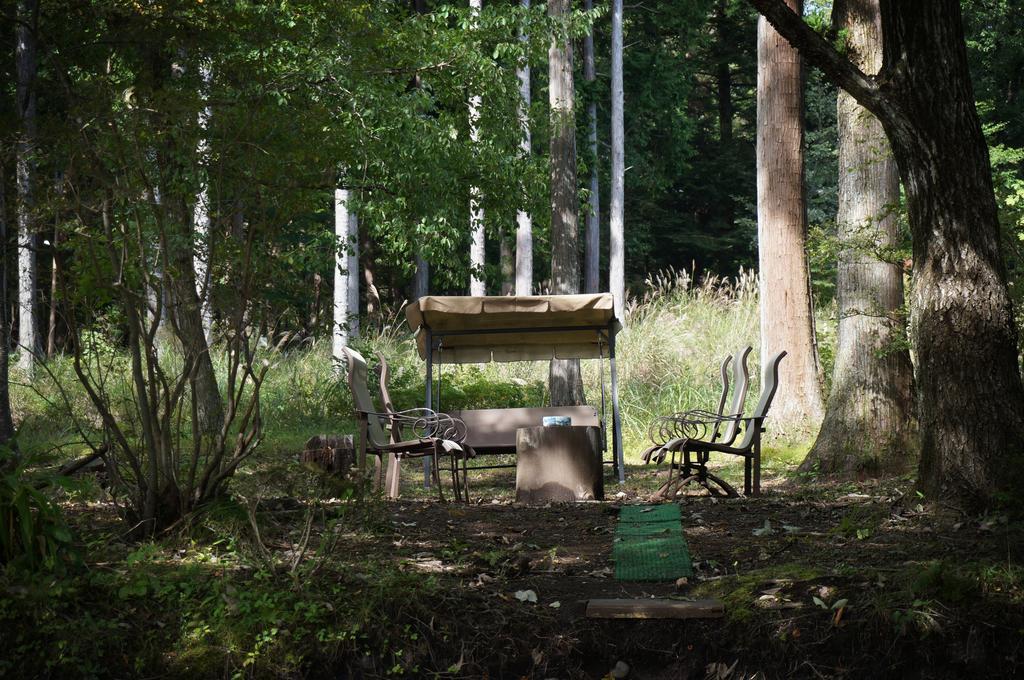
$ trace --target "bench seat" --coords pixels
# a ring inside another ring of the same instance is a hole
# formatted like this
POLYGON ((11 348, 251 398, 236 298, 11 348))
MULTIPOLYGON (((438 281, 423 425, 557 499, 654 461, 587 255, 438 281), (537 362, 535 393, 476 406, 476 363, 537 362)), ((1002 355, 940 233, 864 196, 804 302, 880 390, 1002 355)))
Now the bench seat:
POLYGON ((449 411, 449 415, 462 420, 467 425, 467 435, 465 442, 479 454, 495 454, 516 453, 517 428, 541 426, 545 416, 569 416, 572 420, 572 425, 601 427, 601 422, 596 409, 591 406, 568 406, 562 407, 511 408, 497 409, 478 409, 449 411))

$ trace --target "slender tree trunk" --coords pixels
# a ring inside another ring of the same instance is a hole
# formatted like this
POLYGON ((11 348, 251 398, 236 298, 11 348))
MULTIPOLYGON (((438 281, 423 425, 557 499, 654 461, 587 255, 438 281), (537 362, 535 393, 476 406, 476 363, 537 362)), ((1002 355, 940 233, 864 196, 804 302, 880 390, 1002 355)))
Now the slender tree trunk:
MULTIPOLYGON (((563 22, 567 20, 571 6, 570 0, 548 0, 548 15, 556 21, 555 34, 549 49, 549 96, 551 123, 550 158, 552 215, 551 220, 551 292, 555 294, 573 294, 579 292, 579 269, 577 212, 578 208, 576 173, 575 119, 572 45, 563 22)), ((585 404, 579 360, 551 360, 549 380, 551 402, 553 406, 585 404)))
MULTIPOLYGON (((735 37, 728 32, 728 19, 726 15, 726 0, 719 0, 715 14, 717 47, 716 82, 719 130, 719 153, 723 158, 730 159, 733 155, 734 107, 732 97, 731 51, 735 37)), ((735 208, 731 195, 726 195, 719 209, 725 224, 732 225, 735 218, 735 208)))
POLYGON ((429 264, 421 255, 417 254, 415 258, 415 268, 413 292, 413 301, 429 294, 429 272, 430 274, 429 264))
POLYGON ((613 0, 612 5, 611 91, 611 166, 610 213, 609 291, 614 295, 615 314, 620 321, 624 319, 625 295, 624 240, 624 107, 623 80, 623 9, 622 0, 613 0))
MULTIPOLYGON (((801 469, 845 476, 907 471, 913 465, 916 452, 912 402, 912 367, 906 344, 906 332, 900 312, 904 301, 902 265, 878 259, 877 253, 898 246, 899 181, 896 165, 880 122, 841 89, 837 101, 839 144, 839 198, 837 222, 842 250, 839 257, 837 282, 839 309, 838 339, 833 379, 822 427, 801 469)), ((837 0, 833 6, 833 24, 846 32, 852 60, 866 73, 877 74, 882 64, 882 38, 878 0, 837 0)))
POLYGON ((513 294, 515 289, 515 265, 513 247, 506 230, 499 231, 500 253, 501 295, 505 296, 513 294))
POLYGON ((348 190, 338 188, 334 193, 334 216, 336 248, 335 254, 333 289, 332 357, 339 370, 344 360, 343 350, 349 345, 349 325, 350 321, 349 300, 349 279, 353 276, 358 277, 358 273, 349 270, 349 259, 352 246, 349 240, 349 229, 348 190))
POLYGON ((55 221, 51 249, 52 254, 48 325, 46 352, 47 357, 53 357, 56 353, 56 339, 57 315, 59 291, 60 267, 59 247, 60 241, 59 221, 55 221))
MULTIPOLYGON (((517 214, 516 249, 516 278, 515 291, 516 295, 525 296, 532 294, 533 275, 532 232, 532 216, 525 211, 520 210, 517 214)), ((521 148, 524 157, 528 159, 531 154, 531 133, 529 119, 529 113, 531 100, 530 67, 528 61, 524 61, 517 71, 520 87, 520 117, 523 128, 521 148)), ((526 34, 521 34, 520 39, 525 45, 530 37, 526 34)), ((530 0, 521 0, 522 7, 529 9, 530 0)))
MULTIPOLYGON (((597 107, 592 86, 596 79, 593 28, 584 38, 584 79, 591 86, 589 91, 591 95, 587 110, 589 154, 588 164, 590 168, 588 210, 586 218, 585 243, 584 293, 598 293, 600 289, 600 207, 598 167, 597 107)), ((585 0, 585 9, 589 11, 593 6, 592 0, 585 0)))
MULTIPOLYGON (((481 204, 481 197, 479 187, 470 187, 470 225, 472 238, 470 256, 471 277, 470 282, 470 296, 486 296, 485 263, 485 242, 484 213, 481 204)), ((470 96, 469 103, 470 139, 473 145, 478 146, 480 139, 480 133, 478 125, 481 102, 481 97, 475 94, 470 96)), ((474 18, 478 15, 481 8, 482 0, 468 0, 474 18)))
POLYGON ((10 333, 7 276, 8 259, 7 242, 6 174, 2 162, 0 162, 0 445, 11 446, 15 431, 12 418, 9 394, 9 365, 10 333))
MULTIPOLYGON (((207 103, 200 111, 198 117, 200 136, 195 153, 199 163, 201 180, 193 212, 193 222, 195 243, 194 264, 196 274, 197 292, 200 302, 203 331, 208 345, 212 344, 213 336, 213 324, 211 279, 211 225, 209 199, 209 146, 208 133, 209 123, 212 113, 212 107, 207 103)), ((203 95, 208 101, 212 84, 212 71, 209 64, 201 64, 199 69, 204 91, 203 95)))
POLYGON ((35 254, 34 195, 34 155, 36 150, 37 108, 37 94, 36 90, 37 62, 36 30, 38 15, 38 0, 19 0, 16 11, 16 69, 17 73, 16 102, 20 126, 16 147, 16 170, 19 259, 18 275, 19 285, 19 366, 28 373, 32 372, 35 352, 39 350, 37 315, 37 266, 35 254))
POLYGON ((775 0, 749 0, 829 77, 880 119, 890 141, 905 190, 913 243, 914 274, 911 301, 911 340, 917 351, 917 404, 922 446, 918 483, 927 495, 970 507, 987 506, 1008 495, 1019 498, 1024 479, 1024 393, 1018 363, 1018 339, 1002 256, 999 224, 987 147, 974 102, 959 2, 952 0, 888 0, 881 3, 884 58, 880 79, 868 78, 804 23, 800 17, 775 0))
POLYGON ((358 338, 360 333, 360 278, 359 273, 360 245, 358 213, 354 210, 349 210, 347 226, 348 228, 347 239, 349 246, 346 271, 348 272, 347 290, 348 332, 350 338, 358 338))
MULTIPOLYGON (((780 367, 780 388, 773 406, 773 421, 794 424, 818 424, 823 412, 809 285, 809 272, 805 247, 807 226, 804 193, 802 60, 798 53, 762 18, 758 25, 757 145, 758 240, 761 325, 761 357, 768 357, 779 351, 786 350, 789 355, 780 367)), ((787 0, 799 13, 803 0, 787 0)))

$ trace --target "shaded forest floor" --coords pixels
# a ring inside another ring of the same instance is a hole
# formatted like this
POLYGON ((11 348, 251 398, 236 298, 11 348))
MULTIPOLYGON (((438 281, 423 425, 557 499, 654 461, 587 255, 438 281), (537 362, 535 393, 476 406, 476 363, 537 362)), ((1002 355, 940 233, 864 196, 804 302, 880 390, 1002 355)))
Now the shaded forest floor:
MULTIPOLYGON (((905 479, 838 485, 770 478, 761 498, 722 501, 697 494, 680 499, 684 531, 697 570, 686 586, 616 582, 611 550, 618 509, 624 503, 644 502, 658 480, 651 469, 635 468, 624 487, 608 484, 609 501, 525 508, 511 502, 512 472, 473 479, 473 505, 444 504, 426 498, 342 500, 352 489, 315 482, 303 495, 264 497, 242 495, 152 544, 131 543, 108 503, 80 500, 68 504, 71 521, 84 547, 85 563, 61 578, 20 580, 3 576, 0 603, 0 673, 16 676, 447 677, 603 677, 620 661, 638 678, 847 677, 1011 677, 1024 672, 1024 526, 1002 514, 971 518, 939 505, 920 505, 905 479), (703 621, 597 621, 583 616, 589 597, 721 598, 726 618, 703 621), (533 590, 538 602, 519 601, 515 592, 533 590)), ((406 475, 405 494, 422 496, 419 479, 406 475)))

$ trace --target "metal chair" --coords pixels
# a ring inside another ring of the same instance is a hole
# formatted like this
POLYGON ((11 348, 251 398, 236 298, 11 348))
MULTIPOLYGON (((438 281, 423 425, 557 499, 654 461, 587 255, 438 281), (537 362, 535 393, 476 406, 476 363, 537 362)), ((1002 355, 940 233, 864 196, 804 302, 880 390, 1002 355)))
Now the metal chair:
POLYGON ((388 460, 385 479, 385 493, 390 498, 397 498, 399 491, 400 463, 405 458, 431 457, 433 461, 432 470, 440 500, 444 500, 440 479, 440 458, 448 457, 455 497, 468 503, 469 496, 465 473, 466 459, 474 456, 472 449, 462 444, 466 434, 465 425, 458 419, 423 408, 395 411, 391 405, 386 385, 387 369, 381 370, 385 411, 377 411, 367 386, 367 363, 360 353, 350 348, 344 348, 348 372, 348 382, 359 427, 358 463, 361 470, 365 470, 367 452, 377 455, 379 467, 385 455, 388 460), (458 469, 461 460, 463 469, 458 469))
POLYGON ((787 352, 781 351, 772 357, 764 366, 760 399, 752 414, 746 417, 741 415, 694 419, 678 424, 684 435, 666 443, 663 449, 672 456, 669 465, 669 478, 654 495, 665 498, 672 497, 688 484, 695 482, 705 487, 714 496, 735 497, 739 495, 729 483, 708 471, 707 464, 710 454, 716 452, 744 457, 744 492, 747 496, 760 494, 761 435, 764 431, 763 424, 778 387, 778 367, 787 352), (728 438, 736 436, 741 426, 743 437, 734 447, 728 438), (714 441, 714 435, 724 423, 726 427, 721 441, 714 441), (711 428, 712 436, 704 437, 711 428))
POLYGON ((661 463, 669 452, 664 448, 668 443, 687 435, 690 421, 703 420, 713 422, 711 440, 730 445, 735 439, 737 433, 738 425, 735 420, 720 420, 724 417, 733 417, 741 415, 749 384, 749 373, 747 365, 747 359, 752 350, 750 345, 737 350, 733 356, 726 356, 720 367, 722 389, 717 409, 714 413, 701 409, 695 409, 660 417, 651 422, 648 433, 653 445, 643 452, 642 457, 645 463, 661 463), (732 364, 732 379, 735 386, 728 412, 725 409, 730 386, 729 373, 729 365, 732 364))

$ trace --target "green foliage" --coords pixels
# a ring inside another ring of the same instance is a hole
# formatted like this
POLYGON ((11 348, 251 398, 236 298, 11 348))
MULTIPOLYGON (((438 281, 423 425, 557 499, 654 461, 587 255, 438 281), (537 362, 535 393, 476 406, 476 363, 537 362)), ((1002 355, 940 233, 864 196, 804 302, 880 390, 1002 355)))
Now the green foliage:
POLYGON ((60 569, 78 557, 72 545, 72 537, 58 506, 37 487, 37 481, 26 475, 26 462, 15 459, 15 454, 6 447, 0 450, 0 565, 15 569, 54 571, 60 569))

